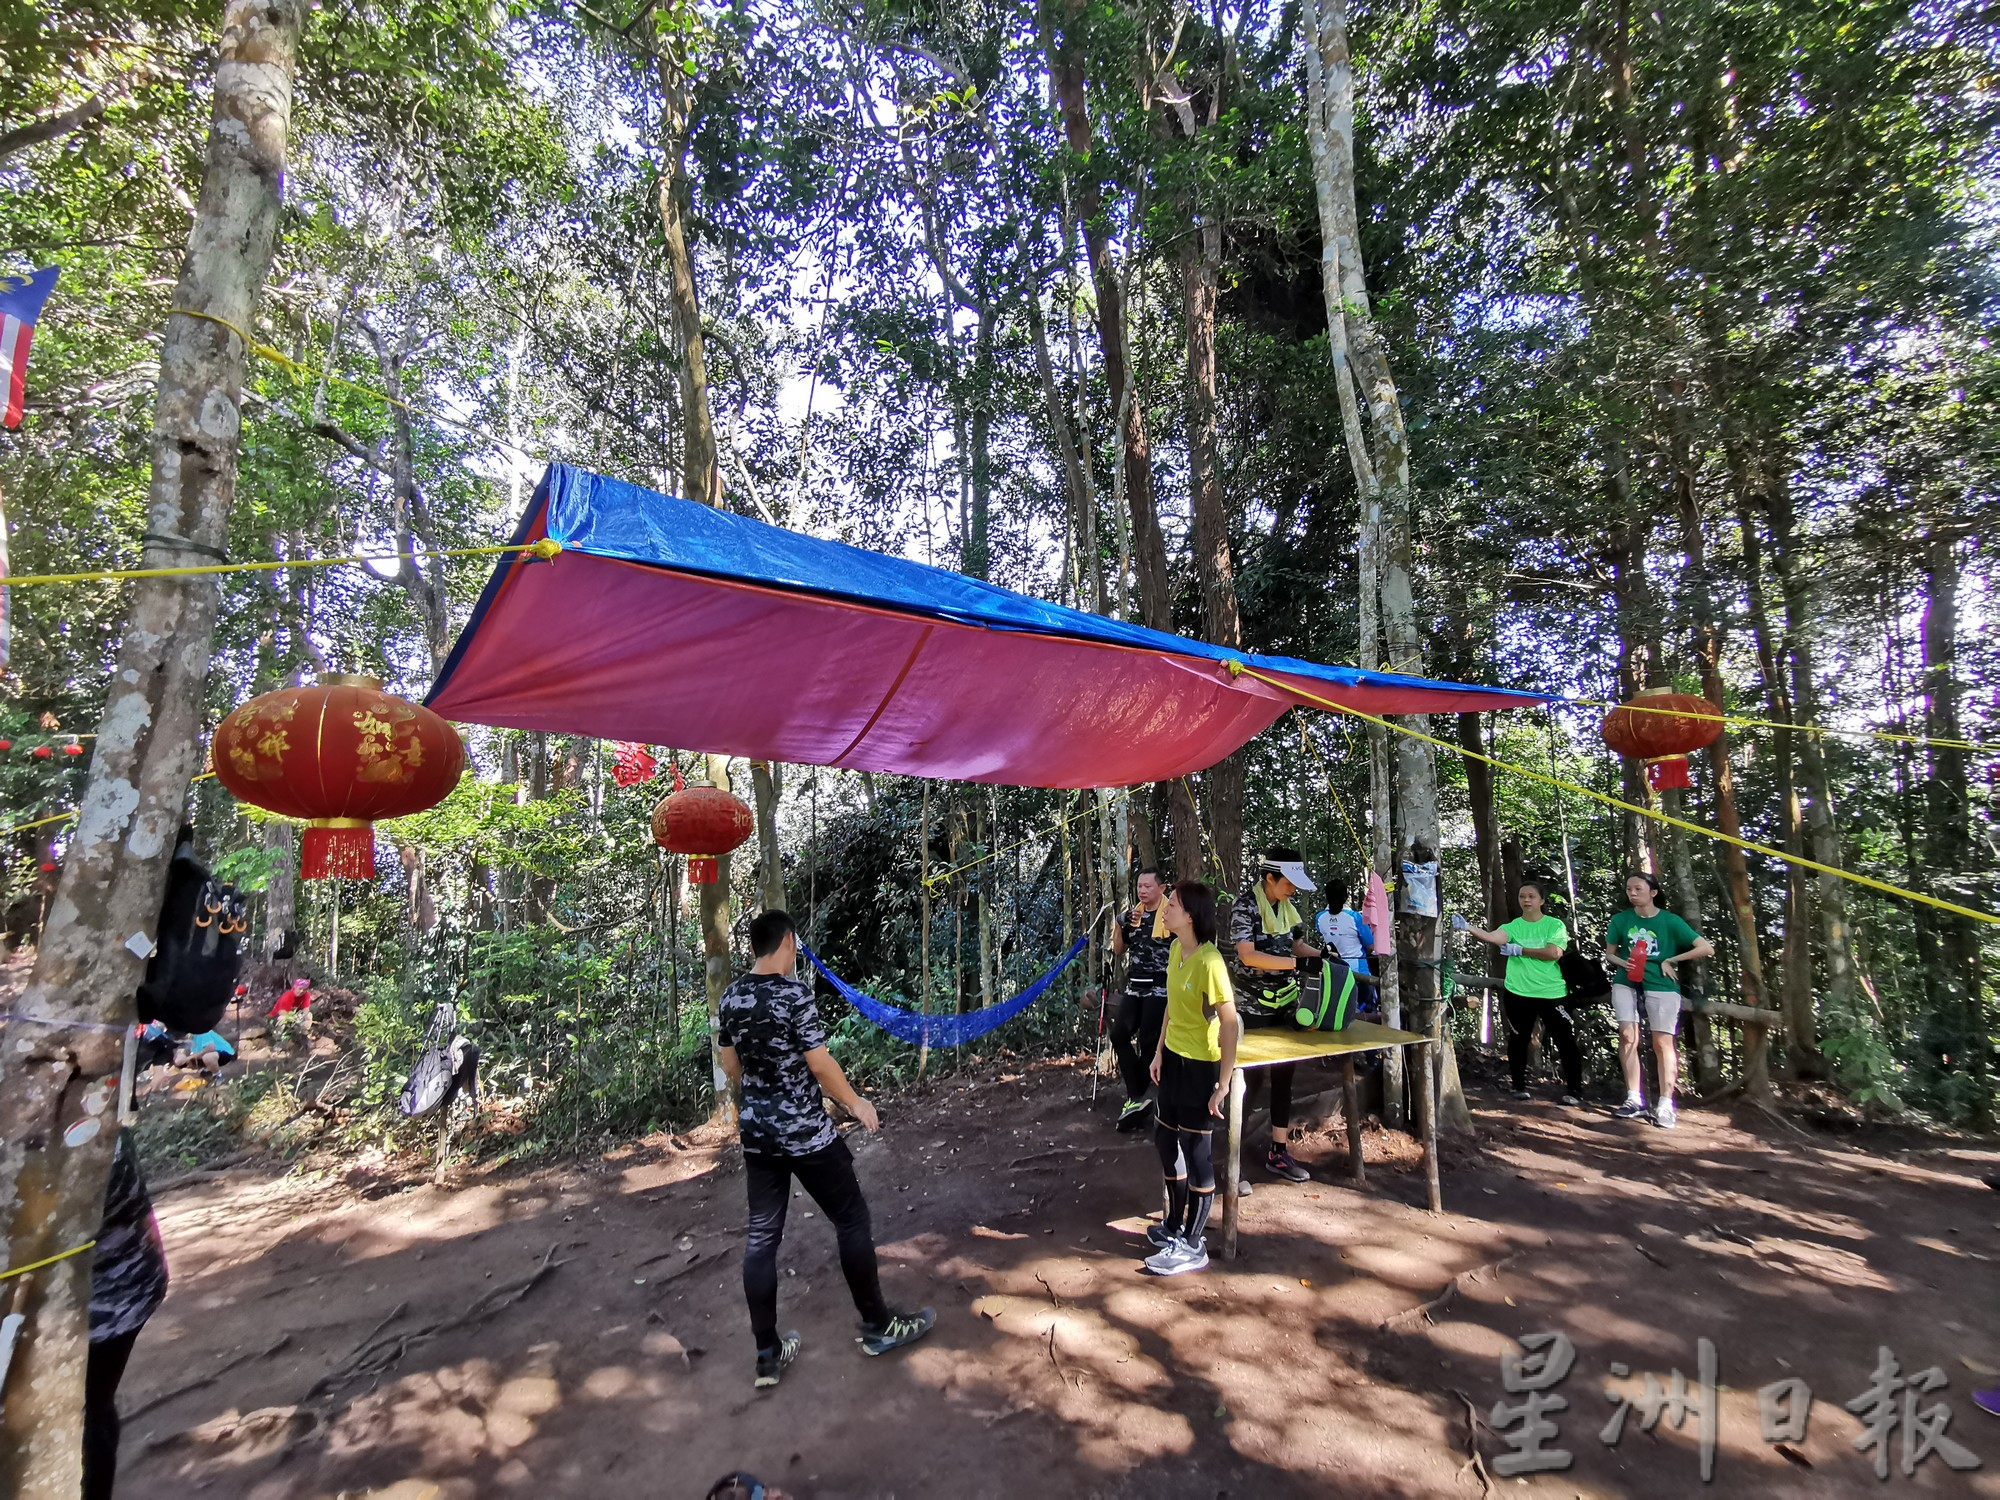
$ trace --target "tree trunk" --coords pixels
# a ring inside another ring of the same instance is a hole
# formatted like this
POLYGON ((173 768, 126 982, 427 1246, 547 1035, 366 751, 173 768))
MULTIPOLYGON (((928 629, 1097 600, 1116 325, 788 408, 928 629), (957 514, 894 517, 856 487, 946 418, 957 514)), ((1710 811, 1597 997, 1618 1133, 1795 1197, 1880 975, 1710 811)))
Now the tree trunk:
MULTIPOLYGON (((670 269, 670 302, 683 353, 679 373, 682 401, 683 485, 687 499, 719 508, 724 497, 711 413, 700 307, 686 228, 689 194, 685 171, 691 123, 692 92, 688 65, 694 60, 689 39, 680 29, 681 12, 665 6, 656 15, 655 58, 661 93, 662 174, 657 195, 670 269)), ((730 980, 731 859, 721 858, 717 881, 699 888, 699 923, 703 936, 707 1005, 711 1020, 718 1015, 720 994, 730 980)), ((710 1027, 711 1067, 718 1110, 731 1117, 735 1106, 717 1055, 717 1031, 710 1027)), ((709 754, 706 763, 711 784, 729 790, 728 757, 709 754)))
MULTIPOLYGON (((1687 568, 1682 584, 1694 616, 1695 651, 1705 696, 1721 711, 1727 708, 1727 692, 1721 669, 1725 633, 1707 568, 1706 543, 1692 469, 1690 444, 1679 417, 1672 418, 1676 430, 1671 441, 1674 489, 1687 568)), ((1741 1002, 1759 1010, 1767 1004, 1759 934, 1745 853, 1738 843, 1723 842, 1717 853, 1739 945, 1741 1002)), ((1727 840, 1742 838, 1730 751, 1730 738, 1726 727, 1709 746, 1707 756, 1714 778, 1714 802, 1717 827, 1727 840)), ((1768 1033, 1762 1026, 1745 1026, 1744 1087, 1754 1094, 1769 1090, 1768 1033)))
POLYGON ((782 789, 782 768, 778 765, 761 761, 751 761, 756 823, 759 843, 759 886, 762 905, 767 910, 787 909, 782 859, 777 826, 777 815, 782 789))
MULTIPOLYGON (((1934 529, 1924 543, 1923 558, 1926 605, 1921 624, 1924 720, 1929 775, 1923 795, 1923 839, 1926 886, 1961 904, 1977 897, 1969 885, 1973 842, 1966 752, 1940 742, 1962 739, 1958 701, 1962 688, 1956 677, 1960 571, 1957 537, 1934 529)), ((1978 937, 1970 920, 1932 907, 1919 908, 1918 934, 1931 1015, 1948 1022, 1972 1078, 1984 1089, 1988 1029, 1982 1016, 1978 937)))
MULTIPOLYGON (((219 594, 212 578, 136 580, 81 806, 29 983, 13 1007, 18 1013, 75 1019, 106 1030, 10 1024, 0 1055, 0 1218, 7 1266, 26 1266, 86 1243, 97 1233, 116 1128, 113 1089, 146 947, 156 936, 165 878, 198 757, 205 685, 219 594)), ((152 442, 148 527, 208 550, 225 546, 236 474, 246 351, 230 328, 251 329, 271 260, 285 169, 295 54, 305 8, 294 0, 228 0, 220 33, 204 177, 174 306, 208 316, 169 318, 162 347, 152 442)), ((81 1415, 92 1258, 85 1253, 12 1282, 12 1309, 29 1319, 8 1373, 0 1440, 0 1493, 30 1500, 66 1500, 80 1492, 81 1415)), ((191 556, 174 543, 152 540, 141 554, 145 568, 181 567, 191 556)))
MULTIPOLYGON (((1063 119, 1067 144, 1077 159, 1075 183, 1076 202, 1096 294, 1098 328, 1109 395, 1117 413, 1122 484, 1129 520, 1133 569, 1138 581, 1141 624, 1172 633, 1172 589, 1163 534, 1158 518, 1148 432, 1127 345, 1125 296, 1110 243, 1101 190, 1092 159, 1094 140, 1087 105, 1084 73, 1067 45, 1051 39, 1051 86, 1063 119)), ((1198 878, 1201 866, 1201 831, 1191 796, 1169 787, 1169 815, 1175 846, 1176 871, 1184 878, 1198 878)), ((1081 20, 1082 5, 1072 2, 1065 18, 1071 25, 1081 20)))
POLYGON ((265 825, 264 841, 269 874, 265 894, 266 958, 283 940, 283 935, 297 927, 296 886, 297 860, 294 826, 289 820, 274 818, 265 825))

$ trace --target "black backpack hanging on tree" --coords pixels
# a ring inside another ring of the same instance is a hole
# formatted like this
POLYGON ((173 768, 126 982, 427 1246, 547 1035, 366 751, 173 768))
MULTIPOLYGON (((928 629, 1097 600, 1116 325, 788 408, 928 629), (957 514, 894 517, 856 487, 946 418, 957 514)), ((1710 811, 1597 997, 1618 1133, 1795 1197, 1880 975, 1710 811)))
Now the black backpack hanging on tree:
POLYGON ((247 929, 246 902, 231 884, 218 881, 194 855, 191 829, 183 827, 169 870, 155 950, 136 998, 140 1021, 157 1021, 176 1032, 197 1033, 214 1029, 226 1011, 239 975, 241 938, 247 929))

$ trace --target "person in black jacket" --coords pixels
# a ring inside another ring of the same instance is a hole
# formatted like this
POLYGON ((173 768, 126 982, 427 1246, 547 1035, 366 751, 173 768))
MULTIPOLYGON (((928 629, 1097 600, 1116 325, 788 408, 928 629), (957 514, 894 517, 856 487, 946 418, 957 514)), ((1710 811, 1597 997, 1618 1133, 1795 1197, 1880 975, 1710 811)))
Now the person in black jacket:
POLYGON ((1174 938, 1166 929, 1163 905, 1165 890, 1159 871, 1147 869, 1138 873, 1136 884, 1138 904, 1119 919, 1112 932, 1112 951, 1127 960, 1126 978, 1118 1010, 1111 1027, 1111 1038, 1127 1097, 1118 1117, 1117 1128, 1129 1131, 1143 1124, 1153 1109, 1148 1070, 1157 1046, 1166 1012, 1168 954, 1174 938))
POLYGON ((96 1238, 89 1309, 89 1341, 83 1425, 82 1500, 109 1500, 113 1493, 121 1429, 115 1396, 139 1333, 166 1296, 169 1271, 154 1211, 130 1131, 119 1131, 106 1192, 104 1216, 96 1238))

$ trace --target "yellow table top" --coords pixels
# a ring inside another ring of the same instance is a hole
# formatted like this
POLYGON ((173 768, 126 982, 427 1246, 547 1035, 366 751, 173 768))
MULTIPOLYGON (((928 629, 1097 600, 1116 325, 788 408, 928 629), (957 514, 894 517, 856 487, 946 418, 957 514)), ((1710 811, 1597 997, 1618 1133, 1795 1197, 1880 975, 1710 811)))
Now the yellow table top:
POLYGON ((1339 1032, 1299 1031, 1286 1026, 1247 1029, 1239 1043, 1236 1062, 1239 1069, 1344 1055, 1429 1041, 1428 1036, 1356 1020, 1339 1032))

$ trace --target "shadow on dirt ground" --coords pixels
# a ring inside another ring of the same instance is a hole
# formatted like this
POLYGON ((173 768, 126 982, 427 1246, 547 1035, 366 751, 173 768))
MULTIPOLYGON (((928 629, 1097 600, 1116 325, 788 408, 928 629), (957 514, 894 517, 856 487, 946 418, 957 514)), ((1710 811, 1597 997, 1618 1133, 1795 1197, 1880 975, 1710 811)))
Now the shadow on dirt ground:
POLYGON ((431 1187, 230 1176, 165 1192, 158 1207, 176 1278, 127 1375, 123 1494, 275 1497, 700 1496, 717 1474, 743 1468, 798 1497, 923 1496, 1481 1496, 1490 1483, 1467 1456, 1474 1437, 1488 1471, 1509 1448, 1487 1425, 1505 1392, 1500 1357, 1543 1330, 1564 1333, 1576 1350, 1546 1446, 1573 1454, 1571 1468, 1489 1486, 1526 1495, 1861 1495, 1881 1488, 1846 1403, 1864 1392, 1884 1346, 1907 1377, 1937 1366, 1954 1437, 1987 1462, 1958 1474, 1933 1454, 1905 1481, 1901 1430, 1889 1436, 1890 1484, 1920 1493, 2000 1495, 2000 1425, 1968 1399, 2000 1359, 2000 1196, 1982 1183, 2000 1153, 1955 1145, 1876 1152, 1811 1136, 1765 1115, 1687 1109, 1676 1131, 1473 1089, 1478 1138, 1446 1153, 1445 1214, 1428 1215, 1407 1139, 1371 1128, 1369 1184, 1343 1186, 1344 1139, 1310 1134, 1299 1149, 1317 1180, 1297 1187, 1250 1175, 1240 1259, 1176 1281, 1139 1274, 1143 1215, 1158 1208, 1157 1163, 1146 1137, 1115 1135, 1074 1062, 938 1083, 887 1108, 881 1136, 852 1142, 874 1214, 891 1301, 938 1307, 936 1334, 898 1357, 862 1358, 826 1225, 799 1199, 787 1230, 781 1316, 804 1334, 805 1352, 775 1392, 755 1393, 738 1273, 742 1186, 734 1148, 718 1134, 649 1139, 599 1160, 431 1187), (1641 1402, 1646 1372, 1696 1379, 1698 1339, 1717 1351, 1715 1479, 1701 1484, 1696 1416, 1628 1414, 1614 1446, 1600 1437, 1623 1395, 1641 1402), (1805 1435, 1778 1445, 1760 1437, 1759 1387, 1802 1379, 1814 1398, 1805 1435))

